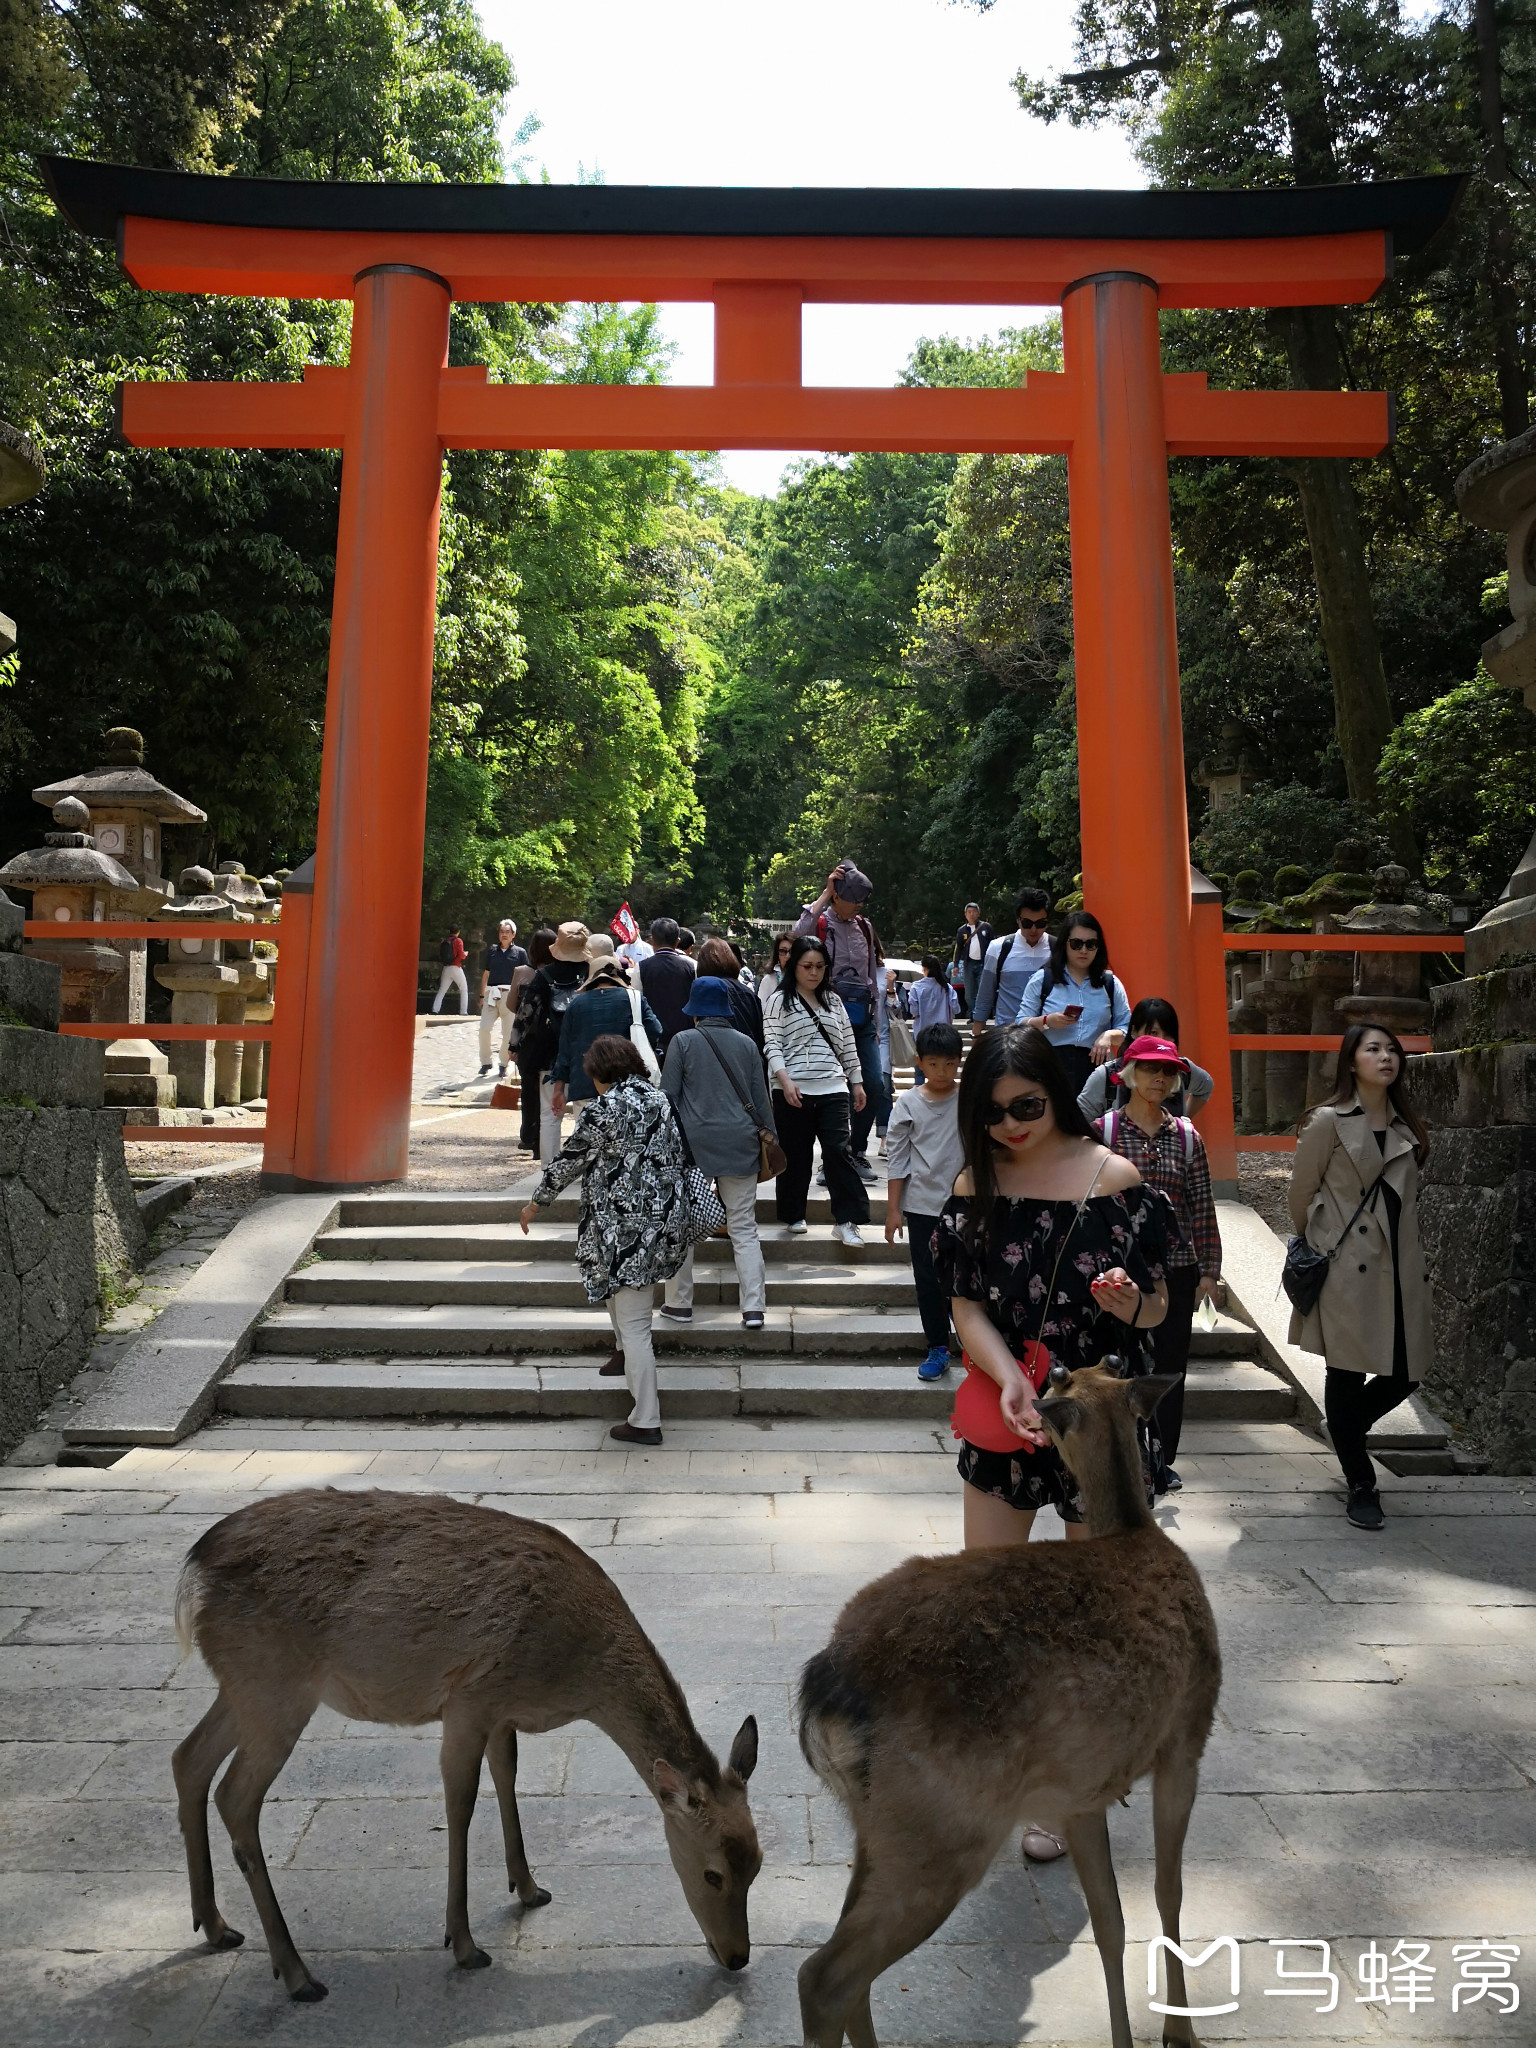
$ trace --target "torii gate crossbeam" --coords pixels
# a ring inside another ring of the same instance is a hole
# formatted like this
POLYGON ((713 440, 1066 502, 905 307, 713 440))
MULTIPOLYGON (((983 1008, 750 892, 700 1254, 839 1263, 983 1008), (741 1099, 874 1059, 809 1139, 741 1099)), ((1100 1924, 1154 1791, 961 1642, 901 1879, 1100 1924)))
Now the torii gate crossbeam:
POLYGON ((1390 274, 1393 251, 1420 249, 1450 216, 1464 181, 1453 176, 1382 185, 1248 192, 943 192, 343 185, 209 178, 45 158, 43 172, 60 207, 83 233, 115 234, 126 273, 146 289, 353 301, 350 365, 311 368, 299 384, 126 384, 120 395, 120 431, 133 446, 336 447, 345 451, 308 973, 285 963, 274 1056, 287 1109, 270 1108, 264 1170, 274 1186, 351 1187, 406 1174, 442 456, 446 447, 802 448, 1064 453, 1068 458, 1085 897, 1108 912, 1118 968, 1136 993, 1167 993, 1192 1023, 1185 1040, 1217 1076, 1206 1136, 1218 1181, 1235 1172, 1222 999, 1196 973, 1166 472, 1169 454, 1372 456, 1390 439, 1390 404, 1382 393, 1210 392, 1203 376, 1164 375, 1158 350, 1160 309, 1347 303, 1368 299, 1390 274), (715 383, 701 388, 490 384, 485 369, 446 366, 452 298, 481 301, 701 299, 715 304, 715 383), (808 302, 1061 304, 1065 369, 1008 390, 808 389, 801 384, 801 308, 808 302), (361 958, 377 1008, 359 1029, 354 978, 361 958))

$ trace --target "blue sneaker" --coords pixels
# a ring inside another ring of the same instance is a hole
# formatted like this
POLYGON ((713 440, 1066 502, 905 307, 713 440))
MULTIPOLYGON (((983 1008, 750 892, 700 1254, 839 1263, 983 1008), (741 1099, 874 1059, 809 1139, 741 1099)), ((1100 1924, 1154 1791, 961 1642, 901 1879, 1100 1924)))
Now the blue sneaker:
POLYGON ((947 1345, 941 1344, 931 1348, 926 1358, 917 1368, 918 1376, 923 1381, 935 1381, 943 1377, 948 1370, 951 1362, 947 1345))

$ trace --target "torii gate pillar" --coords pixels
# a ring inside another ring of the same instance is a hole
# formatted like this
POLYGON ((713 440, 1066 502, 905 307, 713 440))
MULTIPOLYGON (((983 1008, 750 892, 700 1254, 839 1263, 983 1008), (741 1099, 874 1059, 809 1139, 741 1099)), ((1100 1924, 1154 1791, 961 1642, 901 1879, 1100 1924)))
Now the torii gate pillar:
POLYGON ((1119 272, 1085 278, 1071 286, 1062 300, 1064 362, 1075 401, 1075 431, 1068 461, 1083 894, 1109 925, 1117 974, 1139 994, 1194 991, 1195 980, 1185 786, 1157 286, 1145 276, 1119 272))
POLYGON ((437 422, 439 384, 447 356, 450 292, 441 276, 407 265, 386 263, 361 272, 356 280, 311 931, 293 1172, 294 1182, 321 1186, 400 1179, 407 1173, 413 1036, 397 1022, 415 1012, 443 449, 437 422))

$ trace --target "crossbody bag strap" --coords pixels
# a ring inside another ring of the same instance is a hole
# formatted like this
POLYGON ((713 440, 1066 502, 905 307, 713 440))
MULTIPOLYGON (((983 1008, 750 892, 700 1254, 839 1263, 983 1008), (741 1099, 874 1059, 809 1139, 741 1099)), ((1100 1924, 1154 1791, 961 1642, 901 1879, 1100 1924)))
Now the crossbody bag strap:
POLYGON ((1087 1190, 1077 1205, 1072 1221, 1063 1237, 1053 1268, 1051 1278, 1043 1298, 1039 1328, 1035 1342, 1043 1343, 1043 1326, 1049 1312, 1054 1290, 1066 1248, 1080 1221, 1099 1178, 1110 1155, 1106 1152, 1105 1156, 1100 1160, 1087 1190))
POLYGON ((807 1003, 805 1007, 815 1027, 842 1071, 842 1059, 837 1047, 816 1011, 807 1003))
POLYGON ((762 1135, 768 1128, 760 1123, 741 1085, 708 1032, 696 1031, 694 1035, 708 1045, 711 1052, 722 1070, 755 1132, 762 1135))

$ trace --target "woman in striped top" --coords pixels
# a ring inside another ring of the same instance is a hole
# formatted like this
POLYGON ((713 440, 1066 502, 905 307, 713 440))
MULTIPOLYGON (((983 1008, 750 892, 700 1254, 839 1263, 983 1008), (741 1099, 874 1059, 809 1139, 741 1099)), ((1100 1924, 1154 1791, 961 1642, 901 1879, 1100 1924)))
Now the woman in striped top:
POLYGON ((850 1157, 851 1114, 864 1108, 864 1090, 853 1030, 841 1000, 830 990, 831 961, 825 944, 813 936, 796 938, 782 973, 781 987, 764 1002, 765 1052, 773 1094, 776 1129, 788 1163, 775 1184, 776 1217, 796 1236, 807 1231, 805 1213, 815 1145, 820 1141, 836 1239, 849 1246, 863 1245, 859 1226, 869 1220, 869 1198, 850 1157))

